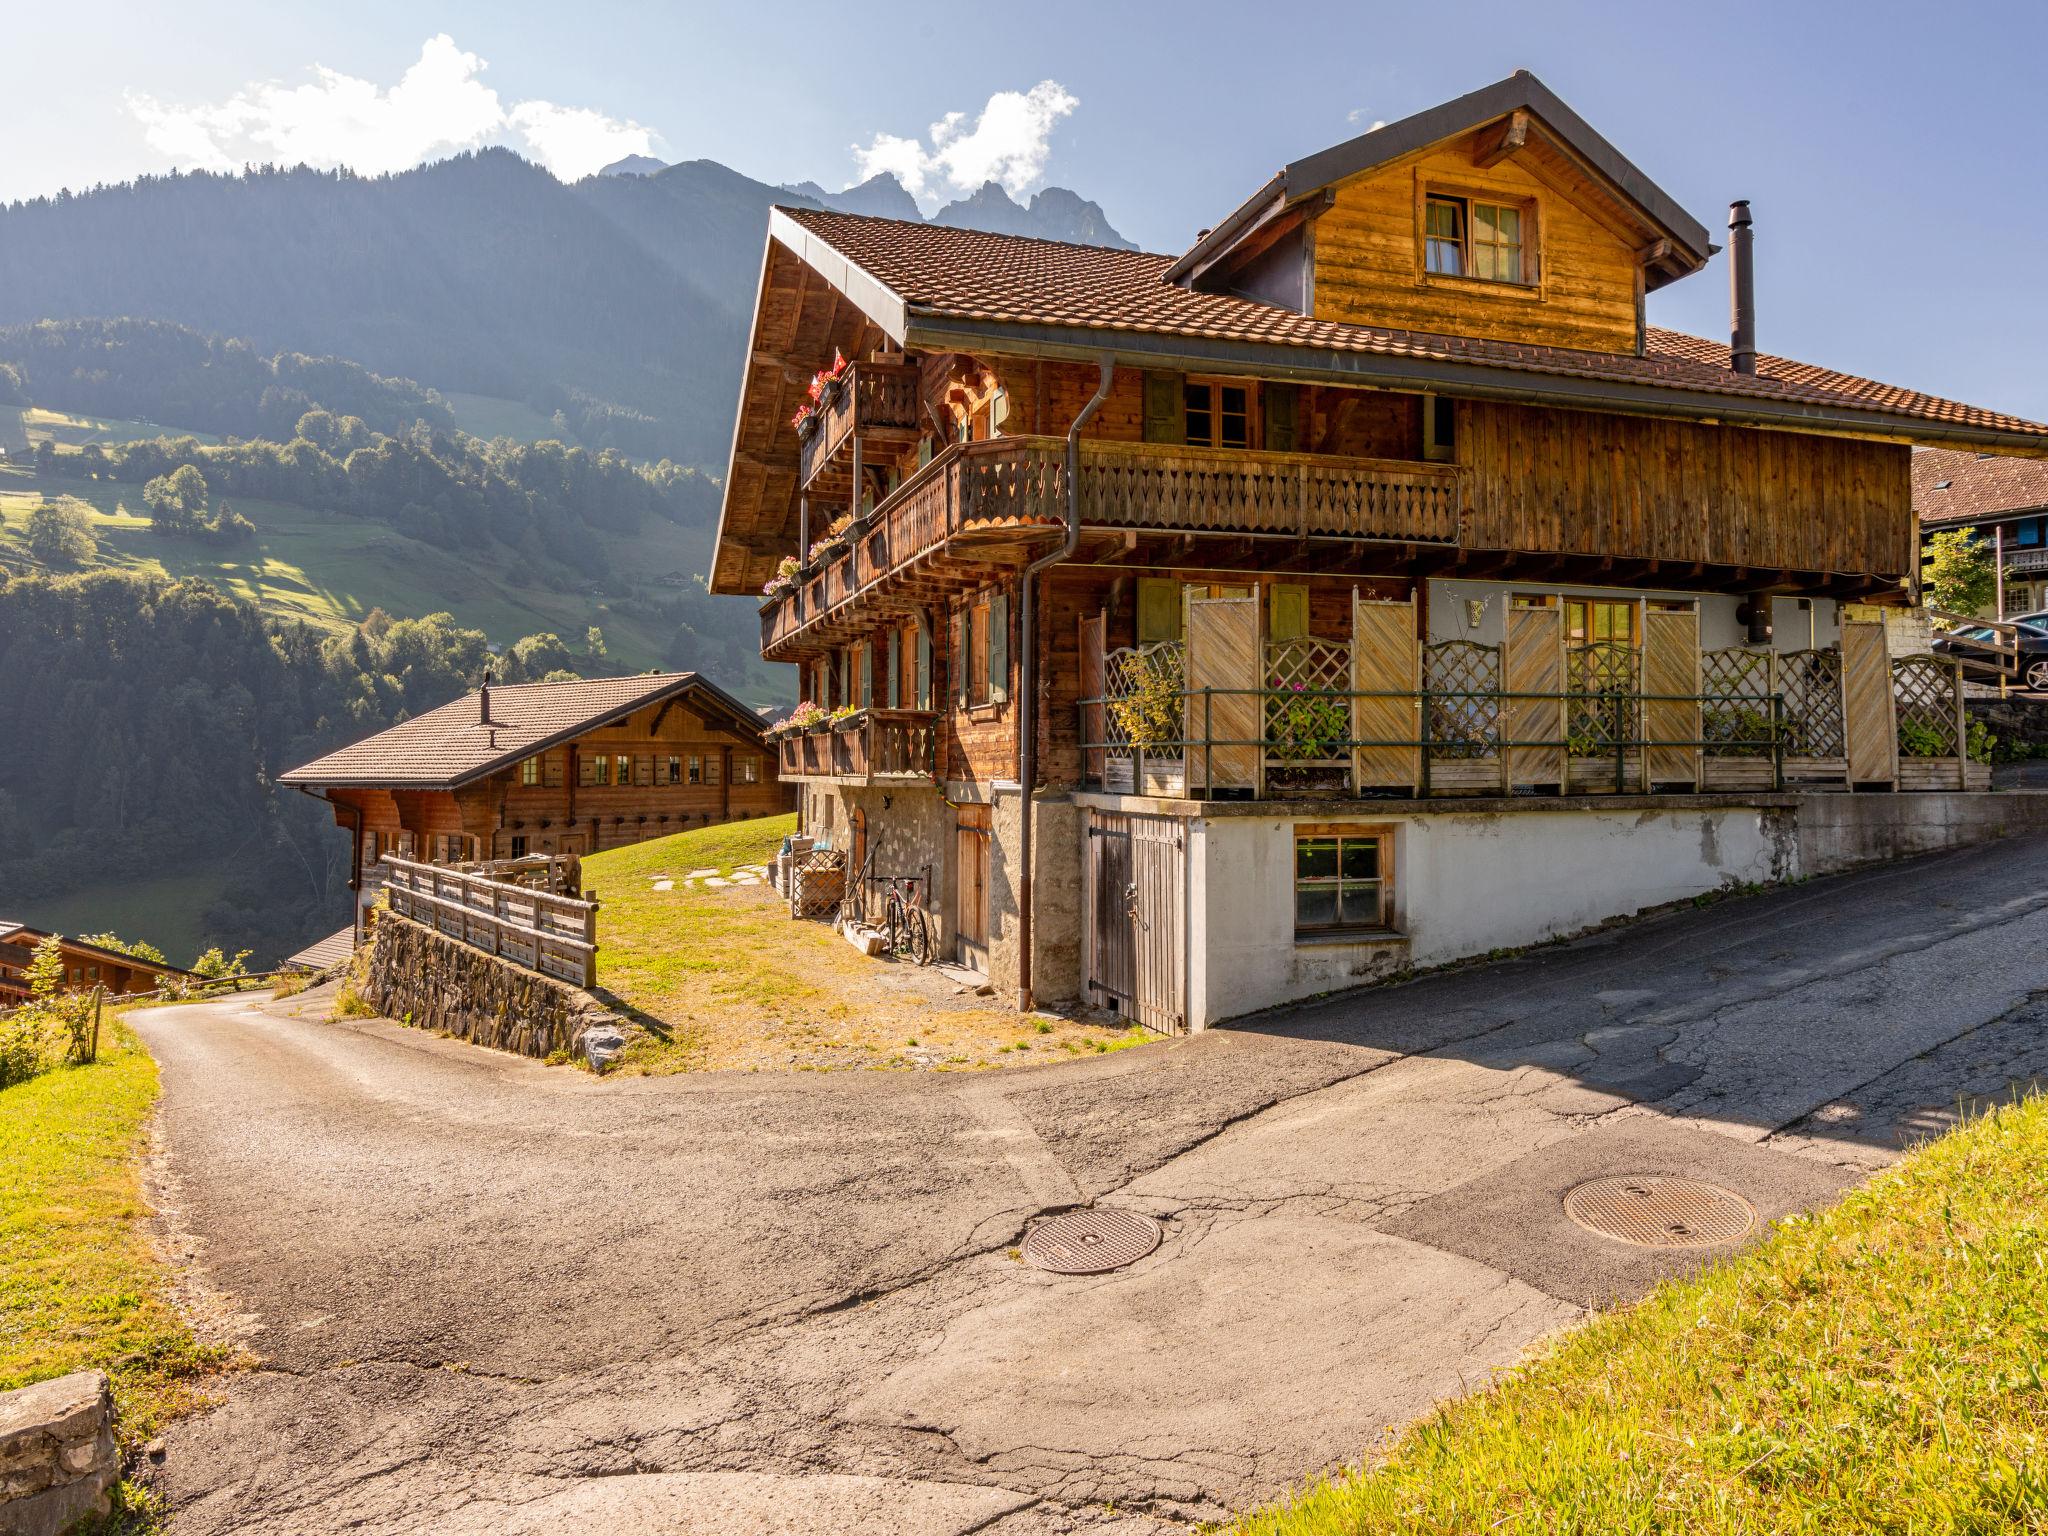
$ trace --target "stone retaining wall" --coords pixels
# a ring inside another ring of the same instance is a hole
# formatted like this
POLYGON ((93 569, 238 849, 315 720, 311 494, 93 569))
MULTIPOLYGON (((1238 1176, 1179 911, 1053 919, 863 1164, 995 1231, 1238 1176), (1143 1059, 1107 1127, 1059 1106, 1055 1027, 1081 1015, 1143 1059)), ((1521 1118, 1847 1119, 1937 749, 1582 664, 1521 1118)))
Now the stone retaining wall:
POLYGON ((100 1371, 85 1371, 0 1394, 0 1536, 55 1536, 88 1515, 106 1513, 110 1493, 119 1473, 119 1459, 112 1427, 113 1409, 108 1379, 100 1371))
POLYGON ((392 1019, 498 1049, 544 1059, 560 1051, 576 1052, 601 1069, 623 1049, 627 1032, 618 1016, 587 992, 501 959, 384 909, 378 913, 361 995, 380 1013, 392 1019))

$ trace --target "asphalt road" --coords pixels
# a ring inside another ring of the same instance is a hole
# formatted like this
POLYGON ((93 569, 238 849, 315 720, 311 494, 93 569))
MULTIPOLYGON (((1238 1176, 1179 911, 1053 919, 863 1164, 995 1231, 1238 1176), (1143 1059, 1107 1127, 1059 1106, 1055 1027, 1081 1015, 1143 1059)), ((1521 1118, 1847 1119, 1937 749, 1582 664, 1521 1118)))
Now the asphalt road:
POLYGON ((1564 1217, 1561 1192, 1599 1173, 1696 1174, 1741 1194, 1765 1219, 1826 1200, 1977 1099, 2048 1077, 2048 844, 2015 840, 1680 912, 1509 961, 1325 1002, 1106 1058, 980 1075, 726 1075, 603 1082, 378 1022, 325 1023, 285 1005, 230 1001, 135 1015, 164 1072, 160 1206, 215 1307, 264 1363, 227 1381, 222 1406, 173 1428, 162 1470, 179 1534, 341 1532, 930 1533, 1158 1532, 1225 1515, 1356 1456, 1394 1426, 1510 1364, 1536 1339, 1721 1248, 1671 1254, 1594 1237, 1564 1217), (1058 1277, 1022 1265, 1012 1251, 1042 1215, 1090 1202, 1147 1212, 1166 1223, 1159 1250, 1111 1276, 1058 1277))

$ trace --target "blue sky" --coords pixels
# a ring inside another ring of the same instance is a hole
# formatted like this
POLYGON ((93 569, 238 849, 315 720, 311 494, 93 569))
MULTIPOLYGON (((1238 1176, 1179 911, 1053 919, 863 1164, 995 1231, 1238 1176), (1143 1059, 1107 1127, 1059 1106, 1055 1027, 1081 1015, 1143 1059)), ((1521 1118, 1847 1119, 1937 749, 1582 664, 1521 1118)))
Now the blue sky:
MULTIPOLYGON (((948 174, 996 167, 1024 190, 1043 181, 1076 188, 1147 249, 1178 250, 1284 161, 1528 67, 1714 231, 1731 197, 1752 198, 1757 219, 1760 339, 1766 349, 2048 420, 2048 310, 2038 282, 2048 239, 2037 121, 2048 6, 1855 4, 1332 6, 1037 4, 1026 8, 858 5, 442 4, 357 0, 345 7, 184 0, 176 7, 121 2, 77 12, 41 5, 10 18, 0 86, 0 199, 169 168, 165 144, 236 158, 251 129, 292 113, 289 141, 365 164, 406 156, 444 110, 452 132, 515 143, 570 170, 600 150, 644 137, 662 159, 713 158, 766 181, 855 179, 863 149, 922 169, 928 197, 953 195, 948 174), (443 33, 449 40, 410 107, 354 107, 396 85, 443 33), (962 113, 950 137, 931 125, 962 113)), ((1726 278, 1719 264, 1652 298, 1652 321, 1710 335, 1726 334, 1726 278)))

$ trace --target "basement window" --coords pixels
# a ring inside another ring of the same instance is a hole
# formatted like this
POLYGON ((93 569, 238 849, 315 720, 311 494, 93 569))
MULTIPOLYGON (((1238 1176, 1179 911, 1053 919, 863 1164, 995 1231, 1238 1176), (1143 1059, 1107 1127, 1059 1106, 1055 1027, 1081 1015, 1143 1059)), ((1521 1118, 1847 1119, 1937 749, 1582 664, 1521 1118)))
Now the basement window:
POLYGON ((1392 930, 1391 883, 1385 838, 1377 834, 1367 835, 1320 832, 1295 839, 1295 926, 1297 938, 1353 933, 1378 933, 1392 930))

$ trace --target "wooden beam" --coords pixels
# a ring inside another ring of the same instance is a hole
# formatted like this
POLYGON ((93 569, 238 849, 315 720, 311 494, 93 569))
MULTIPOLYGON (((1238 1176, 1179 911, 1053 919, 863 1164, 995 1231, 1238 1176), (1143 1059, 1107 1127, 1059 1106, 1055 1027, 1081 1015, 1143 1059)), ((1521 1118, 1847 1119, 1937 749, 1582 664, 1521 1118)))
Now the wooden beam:
POLYGON ((1526 112, 1518 110, 1513 112, 1495 128, 1483 135, 1473 157, 1474 168, 1488 169, 1520 151, 1526 146, 1530 122, 1526 112))

